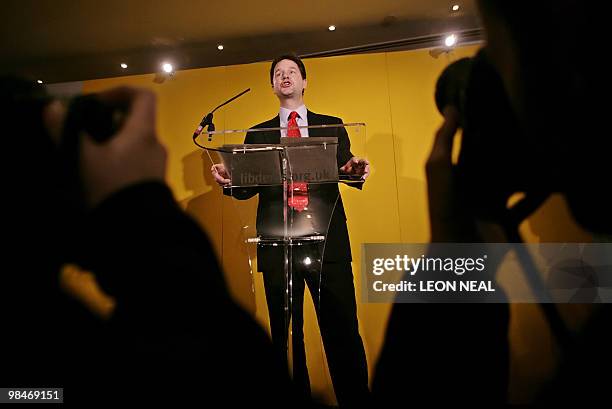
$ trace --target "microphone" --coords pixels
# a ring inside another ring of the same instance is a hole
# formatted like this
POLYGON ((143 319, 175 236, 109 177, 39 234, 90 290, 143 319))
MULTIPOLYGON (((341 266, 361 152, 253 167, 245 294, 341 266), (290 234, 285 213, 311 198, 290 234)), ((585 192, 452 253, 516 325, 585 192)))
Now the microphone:
POLYGON ((213 114, 212 112, 203 117, 203 118, 193 135, 194 139, 198 137, 201 133, 206 125, 212 125, 213 114))
MULTIPOLYGON (((196 129, 193 134, 193 140, 196 145, 200 146, 196 141, 196 139, 202 132, 205 126, 208 126, 207 132, 212 132, 216 129, 213 123, 213 113, 218 109, 238 98, 251 90, 252 89, 248 88, 237 95, 231 98, 218 106, 209 113, 205 115, 199 125, 196 129)), ((209 140, 210 142, 213 136, 209 134, 209 140)))

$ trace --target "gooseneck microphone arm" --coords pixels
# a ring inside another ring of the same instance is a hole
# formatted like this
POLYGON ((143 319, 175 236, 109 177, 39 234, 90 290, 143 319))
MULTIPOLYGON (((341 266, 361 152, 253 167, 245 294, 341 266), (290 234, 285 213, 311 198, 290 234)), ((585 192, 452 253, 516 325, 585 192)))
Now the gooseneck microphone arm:
MULTIPOLYGON (((247 89, 238 94, 221 104, 215 108, 203 118, 196 130, 194 131, 193 138, 194 143, 198 146, 204 148, 204 147, 198 144, 196 140, 197 138, 203 131, 205 126, 207 126, 207 132, 212 132, 216 129, 213 123, 213 113, 218 109, 224 106, 243 95, 252 89, 248 88, 247 89)), ((209 133, 209 142, 212 137, 209 133)))

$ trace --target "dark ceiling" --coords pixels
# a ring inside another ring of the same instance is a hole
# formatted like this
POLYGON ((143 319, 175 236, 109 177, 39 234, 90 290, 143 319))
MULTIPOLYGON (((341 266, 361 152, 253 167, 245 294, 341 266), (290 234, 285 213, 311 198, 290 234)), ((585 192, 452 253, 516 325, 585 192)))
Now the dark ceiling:
POLYGON ((156 1, 152 0, 3 0, 2 5, 4 18, 0 40, 2 70, 42 79, 48 83, 156 72, 164 60, 172 61, 177 69, 217 66, 268 60, 281 53, 290 52, 305 56, 319 56, 390 49, 405 49, 437 46, 445 33, 459 32, 460 41, 475 41, 480 39, 480 31, 473 1, 417 0, 295 0, 285 3, 266 1, 226 0, 199 1, 193 0, 156 1), (333 33, 327 29, 332 23, 338 27, 333 33), (122 62, 129 64, 127 69, 119 68, 122 62), (454 3, 460 6, 458 11, 451 10, 454 3), (224 44, 224 51, 217 50, 218 44, 224 44))

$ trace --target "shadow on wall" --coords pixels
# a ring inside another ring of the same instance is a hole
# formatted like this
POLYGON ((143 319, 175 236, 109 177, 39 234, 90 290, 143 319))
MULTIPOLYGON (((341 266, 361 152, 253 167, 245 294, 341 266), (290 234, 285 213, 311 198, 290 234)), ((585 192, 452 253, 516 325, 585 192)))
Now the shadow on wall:
MULTIPOLYGON (((402 190, 409 200, 404 200, 401 201, 405 207, 400 213, 401 238, 403 243, 413 243, 427 242, 430 240, 429 233, 429 215, 427 197, 427 186, 424 169, 427 156, 421 158, 414 155, 408 156, 403 154, 397 157, 397 168, 396 172, 397 184, 397 190, 402 190), (414 175, 414 167, 408 164, 416 160, 419 165, 420 175, 414 175)), ((404 138, 395 138, 395 144, 396 152, 403 153, 411 148, 404 146, 410 143, 404 138)))
POLYGON ((248 209, 243 211, 233 204, 233 199, 223 195, 222 190, 214 180, 210 172, 211 162, 206 152, 198 149, 182 158, 183 172, 183 180, 185 189, 193 193, 180 203, 190 216, 194 218, 207 233, 215 249, 218 259, 222 265, 228 287, 233 297, 245 310, 254 316, 256 309, 253 282, 249 261, 248 253, 241 230, 248 209))

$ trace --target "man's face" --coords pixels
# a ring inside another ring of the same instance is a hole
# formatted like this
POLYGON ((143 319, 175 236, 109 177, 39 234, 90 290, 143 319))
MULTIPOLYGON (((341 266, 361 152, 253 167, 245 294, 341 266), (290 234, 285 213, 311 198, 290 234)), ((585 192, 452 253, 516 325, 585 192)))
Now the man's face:
POLYGON ((272 88, 274 92, 280 100, 281 99, 296 97, 301 97, 307 84, 305 79, 303 79, 301 73, 297 64, 293 61, 285 59, 277 63, 274 69, 272 88))

